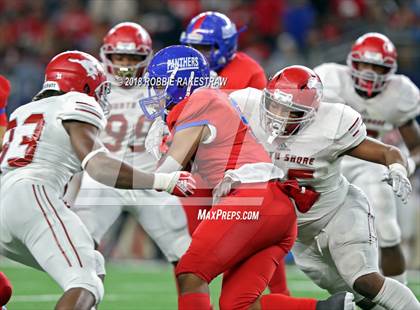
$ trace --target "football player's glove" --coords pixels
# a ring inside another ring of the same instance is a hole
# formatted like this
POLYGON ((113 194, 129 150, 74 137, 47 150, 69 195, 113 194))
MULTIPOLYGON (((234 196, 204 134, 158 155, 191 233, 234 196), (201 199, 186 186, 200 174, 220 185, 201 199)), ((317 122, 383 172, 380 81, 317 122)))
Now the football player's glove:
POLYGON ((389 169, 383 180, 393 187, 392 188, 396 196, 400 197, 403 203, 407 203, 407 201, 412 191, 412 187, 410 182, 407 176, 407 172, 406 168, 402 165, 398 163, 396 163, 389 165, 389 169))
POLYGON ((193 194, 196 188, 196 182, 190 173, 185 171, 176 171, 178 172, 166 173, 155 173, 155 178, 153 188, 159 191, 165 191, 171 194, 176 196, 183 197, 189 196, 193 194))

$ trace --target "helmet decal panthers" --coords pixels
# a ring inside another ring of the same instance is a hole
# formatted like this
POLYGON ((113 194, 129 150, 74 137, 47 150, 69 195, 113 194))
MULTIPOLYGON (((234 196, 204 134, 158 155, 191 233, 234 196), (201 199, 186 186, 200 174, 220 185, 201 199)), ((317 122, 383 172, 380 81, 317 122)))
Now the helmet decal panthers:
POLYGON ((142 75, 145 67, 147 66, 153 54, 152 47, 152 41, 149 34, 141 25, 130 22, 124 22, 118 24, 111 29, 104 38, 100 51, 100 56, 101 60, 105 66, 108 73, 113 75, 117 78, 126 77, 137 77, 142 75), (143 56, 142 60, 135 65, 131 65, 125 66, 113 64, 110 58, 111 54, 123 54, 143 56))
POLYGON ((208 85, 210 75, 208 63, 206 59, 200 52, 193 48, 181 45, 177 45, 167 47, 161 50, 154 56, 149 65, 146 73, 144 77, 145 84, 148 84, 149 95, 147 97, 140 99, 140 105, 146 117, 151 120, 164 115, 165 111, 171 106, 178 103, 182 100, 190 95, 195 89, 208 85))
POLYGON ((206 54, 211 70, 217 71, 223 68, 233 57, 237 49, 237 42, 239 33, 245 29, 243 28, 237 31, 236 26, 226 15, 216 12, 208 11, 198 15, 191 20, 186 29, 181 35, 180 39, 180 43, 187 45, 208 45, 212 48, 208 56, 206 54))
POLYGON ((109 91, 110 84, 106 79, 106 74, 100 62, 94 57, 86 53, 79 51, 68 51, 56 55, 48 64, 45 71, 45 80, 42 88, 39 94, 48 90, 52 90, 66 92, 74 91, 84 93, 95 98, 101 105, 105 112, 107 112, 108 103, 107 98, 109 91))
POLYGON ((321 81, 317 74, 309 68, 302 66, 289 66, 276 73, 269 81, 266 88, 263 91, 260 113, 260 124, 269 135, 268 140, 270 144, 278 137, 286 138, 294 134, 299 130, 301 130, 313 120, 321 99, 323 89, 321 81))
POLYGON ((350 53, 347 58, 347 65, 350 67, 355 89, 364 92, 369 97, 382 91, 386 86, 390 76, 396 72, 397 68, 397 52, 394 45, 386 36, 379 33, 366 33, 357 39, 353 45, 350 53), (385 73, 379 73, 371 69, 359 69, 359 63, 365 63, 378 66, 383 67, 385 73))

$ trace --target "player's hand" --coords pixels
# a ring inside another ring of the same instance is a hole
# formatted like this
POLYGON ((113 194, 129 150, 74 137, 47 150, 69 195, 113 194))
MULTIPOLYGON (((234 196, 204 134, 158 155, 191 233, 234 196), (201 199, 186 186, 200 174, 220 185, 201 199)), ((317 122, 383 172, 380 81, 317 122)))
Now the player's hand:
POLYGON ((184 171, 179 171, 171 173, 155 173, 155 178, 153 188, 160 191, 163 190, 173 195, 183 197, 189 196, 193 194, 196 188, 196 182, 191 173, 184 171))
POLYGON ((407 176, 407 171, 405 167, 398 163, 394 163, 389 166, 389 171, 385 176, 383 180, 393 187, 392 188, 396 196, 400 197, 403 203, 407 203, 407 201, 412 191, 412 187, 410 182, 407 176))
POLYGON ((212 193, 213 199, 213 205, 218 203, 222 197, 227 196, 230 192, 232 189, 233 185, 236 185, 240 183, 238 182, 233 181, 233 179, 228 176, 225 176, 223 180, 214 188, 212 193))

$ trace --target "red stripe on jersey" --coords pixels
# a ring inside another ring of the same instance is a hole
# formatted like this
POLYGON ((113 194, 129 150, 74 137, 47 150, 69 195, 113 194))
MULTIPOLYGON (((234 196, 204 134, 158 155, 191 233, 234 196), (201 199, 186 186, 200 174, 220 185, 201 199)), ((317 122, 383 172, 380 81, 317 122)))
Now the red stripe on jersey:
POLYGON ((352 136, 355 137, 359 132, 359 131, 358 129, 355 133, 354 132, 352 136))
POLYGON ((295 179, 313 179, 315 170, 311 169, 289 169, 287 173, 287 178, 292 180, 295 179))
POLYGON ((15 119, 11 120, 7 125, 7 126, 6 130, 10 130, 16 127, 17 125, 17 120, 15 119))
POLYGON ((359 120, 359 116, 354 122, 350 128, 347 130, 349 131, 356 125, 359 120))
POLYGON ((75 102, 78 104, 80 104, 92 107, 96 108, 95 107, 95 106, 91 104, 83 102, 77 101, 75 102))
POLYGON ((229 156, 225 171, 229 169, 235 169, 236 167, 237 162, 240 155, 241 149, 248 129, 246 125, 241 120, 238 127, 232 146, 229 156))
POLYGON ((200 27, 202 24, 204 20, 207 16, 203 15, 205 16, 200 17, 196 22, 193 27, 193 30, 200 28, 200 27))
POLYGON ((89 113, 97 117, 101 120, 102 120, 101 114, 100 116, 98 113, 88 110, 81 108, 75 108, 75 110, 76 110, 89 113))
POLYGON ((56 243, 59 249, 66 260, 70 268, 72 265, 65 252, 61 246, 57 237, 47 216, 45 211, 42 207, 38 197, 35 190, 35 186, 33 184, 32 186, 33 192, 37 203, 42 212, 45 219, 52 233, 56 243))
POLYGON ((64 224, 58 213, 49 199, 44 186, 42 186, 42 189, 45 196, 49 204, 53 210, 60 223, 71 246, 76 256, 78 261, 81 268, 83 268, 83 265, 79 255, 70 237, 65 225, 64 224))

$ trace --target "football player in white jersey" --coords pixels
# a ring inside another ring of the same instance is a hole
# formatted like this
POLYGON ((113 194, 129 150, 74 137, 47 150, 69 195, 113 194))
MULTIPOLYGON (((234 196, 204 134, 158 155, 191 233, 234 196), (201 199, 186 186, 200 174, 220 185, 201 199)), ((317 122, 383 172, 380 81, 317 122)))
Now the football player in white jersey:
POLYGON ((316 284, 332 293, 340 291, 352 291, 356 293, 359 304, 365 308, 375 306, 373 302, 387 309, 420 309, 420 305, 413 294, 407 287, 392 279, 383 277, 379 272, 377 253, 377 241, 374 228, 374 216, 367 199, 361 190, 349 183, 340 171, 341 158, 345 154, 384 165, 387 170, 387 180, 396 194, 405 200, 411 191, 411 185, 407 178, 406 161, 398 149, 366 137, 366 129, 359 113, 345 105, 321 102, 322 85, 318 76, 308 68, 300 66, 292 66, 279 71, 269 82, 266 89, 262 91, 250 88, 233 92, 230 96, 239 107, 247 120, 254 133, 272 155, 273 162, 285 171, 289 179, 296 179, 301 186, 310 186, 321 194, 318 200, 309 210, 298 210, 298 237, 293 250, 297 266, 309 276, 316 284))
POLYGON ((47 66, 43 88, 35 97, 32 102, 20 107, 12 113, 4 138, 0 160, 1 164, 0 245, 3 254, 12 259, 47 272, 65 291, 56 305, 56 309, 90 309, 103 298, 104 290, 103 285, 99 276, 104 274, 104 261, 100 253, 94 250, 94 243, 89 233, 76 214, 66 207, 62 199, 66 184, 73 175, 83 169, 99 182, 120 188, 131 189, 153 188, 183 195, 195 187, 188 173, 166 174, 148 174, 110 156, 107 150, 97 138, 98 133, 106 126, 106 98, 109 87, 102 65, 93 57, 80 51, 72 51, 62 53, 53 58, 47 66))
MULTIPOLYGON (((392 42, 384 35, 377 33, 367 33, 356 40, 347 59, 347 66, 334 63, 322 64, 314 69, 321 79, 324 85, 325 101, 345 103, 360 113, 367 128, 367 132, 369 136, 379 139, 392 130, 398 128, 411 154, 409 161, 410 174, 414 171, 415 167, 420 161, 420 130, 415 118, 420 112, 420 99, 419 90, 410 79, 403 75, 395 74, 397 67, 397 52, 392 42)), ((401 232, 397 219, 396 204, 390 187, 386 186, 381 180, 386 170, 383 166, 346 156, 342 163, 344 174, 349 181, 363 189, 376 213, 376 222, 379 244, 381 251, 381 265, 383 274, 394 278, 406 284, 405 261, 400 247, 401 237, 401 232)))
MULTIPOLYGON (((144 97, 146 89, 138 83, 143 74, 144 70, 152 56, 152 41, 146 30, 138 24, 129 22, 124 22, 112 27, 104 38, 100 53, 102 62, 106 68, 109 81, 118 86, 111 88, 108 100, 110 104, 110 110, 106 126, 100 137, 107 149, 116 157, 127 161, 134 166, 149 172, 156 170, 157 161, 145 149, 145 139, 151 123, 146 119, 138 103, 140 98, 144 97)), ((91 233, 96 243, 100 242, 102 238, 111 226, 117 219, 123 210, 130 211, 148 234, 157 244, 170 262, 176 262, 184 254, 190 243, 191 239, 188 232, 185 214, 177 197, 161 192, 157 192, 152 190, 136 192, 116 189, 112 189, 97 182, 85 173, 82 184, 73 208, 91 233)))

